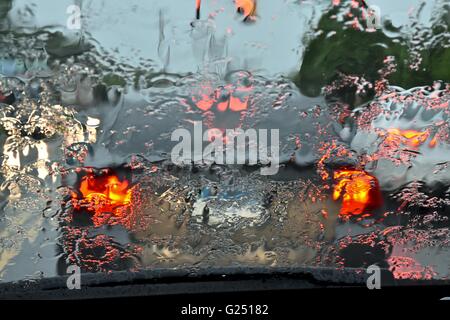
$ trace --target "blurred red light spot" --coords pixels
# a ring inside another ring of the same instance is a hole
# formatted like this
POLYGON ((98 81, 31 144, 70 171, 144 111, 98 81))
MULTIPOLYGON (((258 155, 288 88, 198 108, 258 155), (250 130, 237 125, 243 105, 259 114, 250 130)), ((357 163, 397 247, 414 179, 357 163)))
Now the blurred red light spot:
POLYGON ((72 202, 75 209, 85 208, 89 211, 94 211, 96 215, 108 212, 118 215, 119 212, 117 208, 131 204, 132 196, 132 191, 127 180, 121 181, 115 174, 109 174, 97 176, 91 173, 90 173, 82 178, 79 188, 79 193, 81 193, 81 199, 78 193, 72 193, 72 202))
POLYGON ((377 179, 362 170, 350 170, 342 169, 344 170, 339 170, 334 173, 334 179, 337 181, 333 191, 333 201, 342 198, 342 206, 339 214, 343 216, 352 215, 360 215, 369 210, 378 208, 381 204, 382 200, 377 179))

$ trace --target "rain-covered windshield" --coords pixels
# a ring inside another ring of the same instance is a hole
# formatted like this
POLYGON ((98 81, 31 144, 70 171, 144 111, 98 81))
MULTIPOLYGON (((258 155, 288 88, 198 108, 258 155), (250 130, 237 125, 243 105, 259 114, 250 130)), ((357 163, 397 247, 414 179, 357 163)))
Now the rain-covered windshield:
POLYGON ((396 279, 436 280, 449 278, 450 252, 449 216, 450 190, 449 84, 450 80, 450 2, 443 0, 368 0, 364 1, 234 0, 127 0, 0 0, 0 183, 0 282, 66 276, 73 265, 85 273, 151 270, 156 268, 277 267, 384 268, 396 279))

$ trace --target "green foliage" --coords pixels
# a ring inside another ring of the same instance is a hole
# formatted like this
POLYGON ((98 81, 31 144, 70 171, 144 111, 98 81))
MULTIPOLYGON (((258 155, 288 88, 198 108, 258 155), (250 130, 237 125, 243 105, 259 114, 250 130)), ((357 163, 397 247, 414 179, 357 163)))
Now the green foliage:
POLYGON ((127 84, 125 79, 118 75, 114 74, 108 74, 103 77, 103 83, 107 86, 117 85, 118 86, 125 87, 126 85, 127 84))
POLYGON ((319 96, 322 87, 332 82, 339 72, 350 75, 362 76, 372 82, 380 78, 378 71, 384 66, 383 60, 388 56, 394 56, 397 66, 397 71, 388 77, 391 84, 407 88, 422 85, 430 85, 435 79, 450 82, 450 48, 444 48, 438 45, 428 50, 420 52, 423 60, 418 71, 413 71, 410 67, 410 51, 404 40, 399 38, 390 38, 380 30, 373 32, 366 32, 350 28, 332 18, 337 12, 337 8, 322 16, 317 29, 323 32, 312 40, 307 46, 299 73, 295 76, 294 81, 304 95, 311 96, 319 96), (329 36, 329 32, 335 32, 334 35, 329 36))

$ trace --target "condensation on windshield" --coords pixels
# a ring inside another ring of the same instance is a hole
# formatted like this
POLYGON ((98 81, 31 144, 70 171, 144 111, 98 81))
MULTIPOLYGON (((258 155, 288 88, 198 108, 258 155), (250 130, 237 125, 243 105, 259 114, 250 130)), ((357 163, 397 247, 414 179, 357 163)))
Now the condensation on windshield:
POLYGON ((1 150, 0 231, 0 282, 67 275, 67 266, 78 265, 83 272, 139 271, 158 268, 273 267, 302 267, 365 268, 374 264, 390 271, 395 279, 448 279, 450 260, 449 208, 450 202, 450 139, 449 134, 450 62, 449 3, 441 0, 375 1, 293 1, 252 0, 194 1, 59 1, 1 0, 0 5, 0 145, 1 150), (279 168, 275 175, 261 175, 262 163, 222 164, 210 161, 175 163, 170 155, 177 142, 170 137, 179 128, 195 137, 198 122, 210 141, 230 142, 225 130, 279 130, 279 168), (373 5, 380 9, 380 26, 367 24, 373 5))

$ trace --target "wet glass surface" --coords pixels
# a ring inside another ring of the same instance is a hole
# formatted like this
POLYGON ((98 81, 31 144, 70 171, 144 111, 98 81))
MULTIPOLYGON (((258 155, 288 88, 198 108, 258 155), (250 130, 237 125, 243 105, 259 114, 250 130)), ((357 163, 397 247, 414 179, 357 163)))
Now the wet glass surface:
POLYGON ((259 0, 253 8, 253 1, 206 0, 196 9, 196 1, 52 1, 0 0, 0 143, 1 147, 0 234, 0 282, 66 275, 68 265, 78 265, 83 272, 95 272, 151 270, 155 268, 218 267, 239 266, 365 268, 374 264, 391 271, 395 279, 448 279, 450 270, 450 236, 449 232, 450 174, 449 100, 450 96, 450 5, 448 1, 343 1, 259 0), (177 142, 171 139, 174 130, 184 128, 194 136, 197 121, 221 137, 226 129, 279 129, 280 168, 275 175, 261 175, 262 164, 219 164, 209 160, 175 164, 170 155, 177 142), (366 3, 380 7, 381 29, 368 27, 366 3), (79 26, 74 19, 73 6, 80 9, 79 26))

